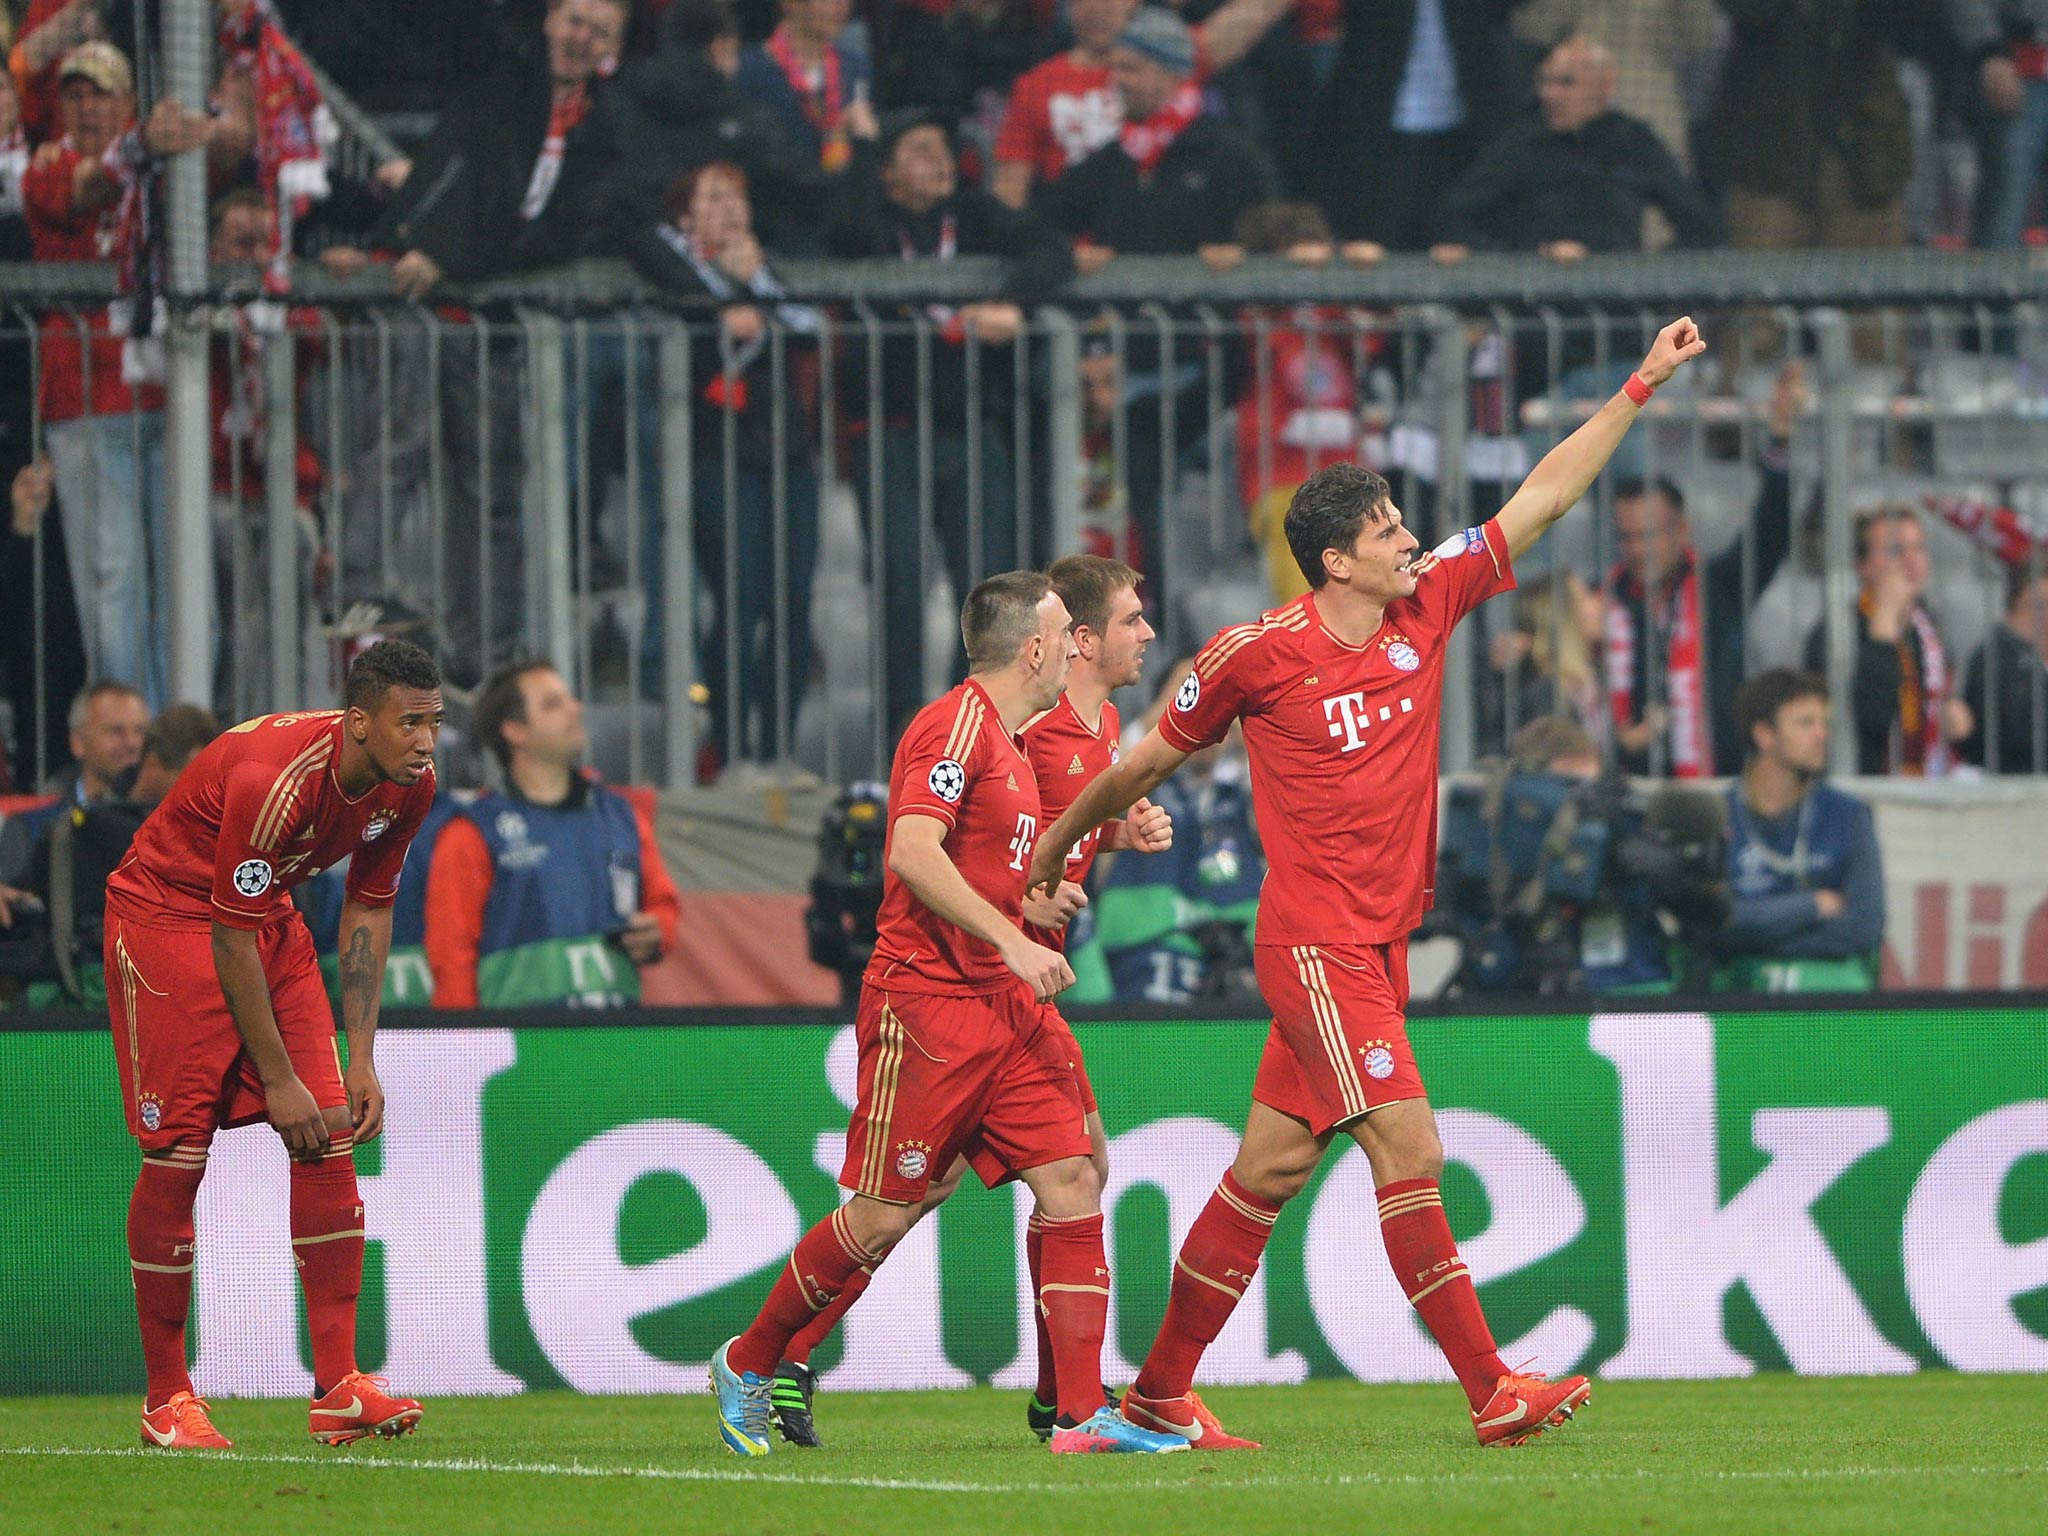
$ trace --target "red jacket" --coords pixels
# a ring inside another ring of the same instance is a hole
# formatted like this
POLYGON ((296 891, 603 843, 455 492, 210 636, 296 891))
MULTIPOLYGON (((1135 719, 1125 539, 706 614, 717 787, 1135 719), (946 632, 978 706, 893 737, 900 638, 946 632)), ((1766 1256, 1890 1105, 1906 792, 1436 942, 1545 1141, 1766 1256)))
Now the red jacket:
MULTIPOLYGON (((89 413, 84 396, 85 353, 78 330, 82 320, 94 335, 91 347, 92 395, 90 415, 123 414, 136 407, 146 411, 162 410, 164 399, 162 388, 149 384, 134 392, 122 379, 123 338, 111 332, 107 310, 97 309, 81 315, 53 314, 42 323, 41 408, 45 421, 67 421, 89 413)), ((32 165, 23 178, 23 197, 35 259, 48 262, 101 261, 113 259, 118 203, 87 211, 74 211, 72 192, 74 176, 82 156, 66 141, 48 163, 32 165)))

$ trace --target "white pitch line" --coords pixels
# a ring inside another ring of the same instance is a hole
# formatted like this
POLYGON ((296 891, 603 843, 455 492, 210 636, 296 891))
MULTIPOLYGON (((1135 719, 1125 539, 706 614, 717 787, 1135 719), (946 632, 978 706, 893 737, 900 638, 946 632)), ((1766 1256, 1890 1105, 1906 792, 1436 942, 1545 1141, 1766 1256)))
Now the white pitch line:
MULTIPOLYGON (((2048 1463, 2014 1466, 1837 1467, 1794 1470, 1654 1469, 1608 1472, 1534 1468, 1524 1475, 1367 1473, 1250 1478, 1200 1487, 1185 1481, 1099 1483, 1030 1481, 994 1483, 859 1476, 787 1476, 751 1469, 589 1465, 579 1462, 496 1461, 482 1458, 439 1458, 417 1461, 356 1459, 346 1456, 225 1451, 171 1458, 196 1464, 225 1463, 425 1472, 456 1472, 553 1477, 735 1483, 884 1491, 993 1495, 1033 1493, 1201 1492, 1207 1496, 1243 1490, 1296 1487, 1464 1487, 1490 1485, 1577 1484, 1697 1480, 1728 1482, 1871 1480, 1899 1477, 2048 1475, 2048 1463)), ((0 1455, 43 1458, 166 1459, 166 1453, 144 1447, 26 1446, 0 1446, 0 1455)))

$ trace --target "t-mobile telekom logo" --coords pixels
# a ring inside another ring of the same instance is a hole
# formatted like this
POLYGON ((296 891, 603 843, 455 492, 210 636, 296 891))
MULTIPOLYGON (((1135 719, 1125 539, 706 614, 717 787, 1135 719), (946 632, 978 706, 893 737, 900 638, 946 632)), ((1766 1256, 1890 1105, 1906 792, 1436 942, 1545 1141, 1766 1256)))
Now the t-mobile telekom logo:
POLYGON ((1414 707, 1412 699, 1404 697, 1392 704, 1385 704, 1374 708, 1367 705, 1363 691, 1329 697, 1322 701, 1331 737, 1342 741, 1341 751, 1346 753, 1363 748, 1366 744, 1365 732, 1372 724, 1389 722, 1397 714, 1411 714, 1414 707))

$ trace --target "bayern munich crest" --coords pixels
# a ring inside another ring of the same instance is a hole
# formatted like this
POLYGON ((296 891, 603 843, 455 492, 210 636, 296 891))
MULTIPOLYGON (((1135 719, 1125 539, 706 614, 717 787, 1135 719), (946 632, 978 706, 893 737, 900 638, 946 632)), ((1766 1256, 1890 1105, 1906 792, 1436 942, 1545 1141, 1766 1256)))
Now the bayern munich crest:
POLYGON ((145 1131, 153 1133, 161 1127, 162 1119, 163 1101, 157 1094, 145 1092, 138 1097, 138 1117, 145 1131))
POLYGON ((361 835, 364 842, 373 841, 382 836, 395 821, 395 813, 387 810, 378 810, 365 826, 361 835))
POLYGON ((1389 645, 1386 652, 1389 662, 1396 668, 1404 672, 1412 672, 1418 669, 1420 664, 1419 655, 1413 647, 1406 642, 1398 641, 1389 645))
POLYGON ((1178 711, 1185 712, 1192 710, 1198 702, 1201 690, 1198 673, 1191 671, 1181 686, 1176 696, 1175 706, 1178 711))
POLYGON ((949 804, 957 803, 964 792, 965 776, 963 764, 951 759, 946 759, 935 764, 928 775, 929 788, 939 798, 949 804))
POLYGON ((1376 1080, 1384 1080, 1392 1076, 1396 1068, 1396 1063, 1388 1041, 1382 1040, 1371 1040, 1359 1049, 1367 1075, 1376 1080))
POLYGON ((929 1167, 929 1153, 921 1143, 911 1143, 898 1150, 894 1164, 898 1176, 906 1180, 914 1181, 924 1177, 929 1167))
POLYGON ((273 872, 269 863, 260 859, 249 859, 237 865, 233 872, 232 880, 236 890, 246 897, 257 897, 270 887, 273 872))

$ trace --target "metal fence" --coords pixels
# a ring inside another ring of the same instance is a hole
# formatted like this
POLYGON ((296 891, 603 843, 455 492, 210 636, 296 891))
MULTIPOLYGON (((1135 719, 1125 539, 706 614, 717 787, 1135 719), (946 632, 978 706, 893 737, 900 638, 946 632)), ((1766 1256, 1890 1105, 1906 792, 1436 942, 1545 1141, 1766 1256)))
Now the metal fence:
MULTIPOLYGON (((349 636, 411 623, 440 650, 460 691, 515 653, 550 657, 590 704, 599 762, 617 777, 682 784, 716 757, 843 780, 882 773, 903 713, 958 676, 957 596, 978 575, 1084 547, 1136 555, 1162 632, 1148 689, 1214 629, 1269 607, 1292 579, 1274 531, 1289 489, 1323 463, 1353 457, 1386 471, 1406 519, 1432 541, 1490 515, 1537 459, 1619 385, 1664 320, 1694 312, 1715 350, 1658 397, 1593 493, 1520 567, 1521 598, 1491 605, 1460 633, 1446 693, 1445 767, 1498 748, 1537 711, 1578 717, 1608 753, 1654 774, 1698 767, 1685 732, 1726 764, 1726 700, 1738 675, 1806 657, 1810 630, 1841 702, 1855 693, 1859 511, 1910 506, 1928 547, 1924 610, 1939 645, 1923 694, 1958 698, 1980 646, 1987 673, 1976 723, 1989 773, 2048 767, 2041 579, 2048 517, 2048 343, 2027 258, 1894 258, 1474 264, 1328 272, 1259 261, 1220 277, 1183 262, 1123 260, 1027 318, 1014 344, 978 340, 957 306, 995 291, 985 264, 792 265, 757 340, 725 329, 717 312, 669 304, 604 262, 451 295, 437 307, 396 303, 375 272, 342 284, 310 271, 289 305, 259 300, 239 276, 170 321, 204 334, 211 361, 211 500, 198 514, 169 497, 159 396, 123 384, 118 407, 79 414, 116 373, 147 371, 149 349, 100 335, 111 282, 98 268, 0 268, 0 360, 11 432, 55 463, 56 509, 33 534, 36 689, 50 695, 62 567, 43 548, 61 525, 91 673, 131 671, 159 703, 195 674, 235 716, 331 700, 349 636), (1631 581, 1647 574, 1632 684, 1615 668, 1631 581), (1713 718, 1627 731, 1628 713, 1685 695, 1713 718), (204 540, 213 582, 169 579, 178 540, 204 540), (177 624, 202 603, 209 650, 195 670, 177 624)), ((1836 768, 1857 768, 1858 736, 1838 709, 1836 768)), ((1935 766, 1967 743, 1957 730, 1935 743, 1935 766)))

